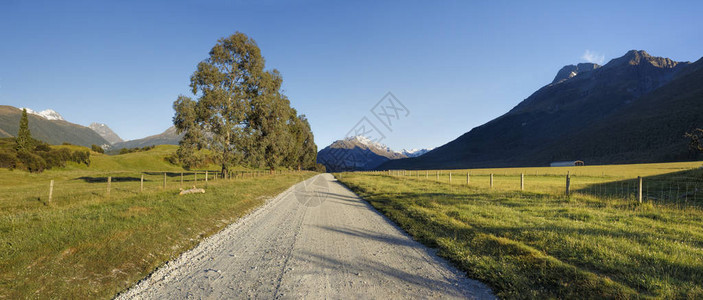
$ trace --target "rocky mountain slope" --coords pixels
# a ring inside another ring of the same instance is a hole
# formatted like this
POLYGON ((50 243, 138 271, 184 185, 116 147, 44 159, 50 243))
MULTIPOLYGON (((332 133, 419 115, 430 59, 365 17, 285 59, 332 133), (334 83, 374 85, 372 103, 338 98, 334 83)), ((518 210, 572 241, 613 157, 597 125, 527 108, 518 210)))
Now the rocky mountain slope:
POLYGON ((97 123, 93 122, 88 126, 111 144, 119 143, 124 141, 109 127, 105 124, 101 123, 97 123))
MULTIPOLYGON (((34 111, 30 113, 28 109, 29 130, 34 138, 52 144, 61 144, 65 142, 77 145, 85 146, 89 147, 93 144, 99 145, 110 144, 105 139, 91 129, 87 127, 65 121, 61 115, 52 110, 46 110, 38 113, 34 111)), ((10 106, 1 105, 0 108, 0 137, 11 137, 17 134, 19 127, 19 122, 23 110, 10 106)))
POLYGON ((553 161, 570 160, 583 160, 588 164, 673 161, 694 158, 687 148, 688 140, 683 137, 684 133, 696 127, 703 127, 703 60, 694 63, 677 62, 667 58, 650 56, 647 52, 632 50, 600 67, 592 64, 563 67, 552 82, 537 91, 505 114, 420 157, 390 161, 377 168, 384 169, 460 168, 477 167, 530 166, 544 166, 553 161))
POLYGON ((161 145, 177 145, 182 138, 184 134, 177 134, 176 128, 173 125, 166 130, 162 133, 155 135, 150 136, 140 139, 126 141, 120 142, 113 144, 113 149, 144 147, 146 146, 161 145))

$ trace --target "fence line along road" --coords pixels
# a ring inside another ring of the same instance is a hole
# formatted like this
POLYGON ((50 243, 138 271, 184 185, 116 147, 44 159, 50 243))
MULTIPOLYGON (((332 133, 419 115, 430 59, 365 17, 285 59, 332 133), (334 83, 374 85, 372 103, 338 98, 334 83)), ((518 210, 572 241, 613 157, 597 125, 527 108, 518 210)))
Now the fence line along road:
POLYGON ((424 176, 420 176, 422 171, 386 170, 387 171, 356 172, 381 176, 386 176, 413 179, 412 180, 441 182, 453 185, 461 185, 487 188, 491 190, 534 192, 548 193, 565 195, 569 196, 575 194, 586 195, 609 200, 624 200, 639 203, 649 203, 672 205, 679 207, 703 206, 703 178, 695 180, 669 180, 639 176, 635 177, 610 177, 603 173, 599 176, 577 175, 568 172, 560 176, 552 173, 545 173, 541 175, 528 175, 524 173, 499 175, 494 173, 477 174, 470 171, 465 172, 466 182, 457 182, 452 179, 457 173, 461 174, 464 172, 450 171, 444 173, 439 170, 424 170, 424 176), (433 180, 429 176, 431 171, 435 175, 433 180), (555 180, 561 176, 562 180, 555 180))
POLYGON ((31 196, 35 199, 47 199, 46 204, 54 203, 57 197, 74 197, 87 194, 109 198, 116 192, 129 195, 139 194, 148 191, 163 191, 170 189, 186 188, 189 184, 197 185, 200 173, 200 183, 206 186, 212 181, 231 180, 288 174, 300 171, 290 170, 280 170, 272 172, 256 170, 240 171, 231 171, 218 176, 222 172, 209 170, 188 172, 154 171, 132 172, 113 172, 59 181, 52 179, 48 181, 48 190, 38 189, 32 189, 24 194, 33 194, 32 191, 44 194, 31 196))

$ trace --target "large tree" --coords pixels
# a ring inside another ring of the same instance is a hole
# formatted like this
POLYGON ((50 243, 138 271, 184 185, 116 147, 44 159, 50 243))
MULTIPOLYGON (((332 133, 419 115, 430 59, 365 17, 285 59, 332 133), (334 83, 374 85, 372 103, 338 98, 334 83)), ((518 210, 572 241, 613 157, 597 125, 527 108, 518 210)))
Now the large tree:
POLYGON ((173 121, 179 133, 185 132, 178 151, 179 159, 187 165, 196 163, 198 150, 205 148, 211 150, 212 158, 222 166, 222 171, 226 172, 233 164, 246 163, 253 166, 266 166, 272 170, 281 164, 289 149, 291 137, 289 129, 290 101, 281 93, 282 77, 277 70, 265 70, 264 58, 254 40, 239 32, 231 36, 220 39, 210 52, 207 59, 199 63, 195 72, 191 77, 191 89, 197 100, 181 95, 174 103, 175 115, 173 121))
POLYGON ((316 161, 317 148, 314 142, 314 137, 311 130, 310 125, 305 115, 295 116, 295 110, 293 110, 289 122, 289 128, 292 138, 288 153, 285 160, 286 165, 299 170, 302 169, 314 169, 316 161))

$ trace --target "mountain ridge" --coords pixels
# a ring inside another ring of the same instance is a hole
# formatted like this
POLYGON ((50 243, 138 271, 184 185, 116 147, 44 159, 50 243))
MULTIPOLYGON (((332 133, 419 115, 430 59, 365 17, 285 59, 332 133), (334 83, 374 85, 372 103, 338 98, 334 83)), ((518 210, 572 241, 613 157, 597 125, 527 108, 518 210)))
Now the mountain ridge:
MULTIPOLYGON (((28 111, 29 128, 33 138, 52 144, 56 144, 69 143, 89 147, 93 144, 100 145, 108 144, 108 142, 90 128, 63 120, 63 118, 59 119, 54 115, 49 114, 49 119, 45 116, 32 113, 28 111)), ((4 105, 0 105, 0 130, 5 137, 12 137, 17 134, 19 127, 19 121, 22 114, 22 110, 15 107, 4 105)), ((56 113, 52 109, 51 112, 56 113)), ((57 113, 58 117, 61 116, 57 113)))
MULTIPOLYGON (((386 169, 493 167, 522 166, 543 166, 552 161, 565 160, 587 159, 592 163, 653 162, 683 157, 683 153, 669 154, 666 149, 671 143, 665 134, 677 135, 686 127, 703 126, 703 119, 694 117, 688 119, 686 124, 678 122, 675 117, 669 116, 664 120, 649 120, 665 128, 667 122, 678 124, 678 129, 666 132, 659 130, 657 138, 647 137, 643 133, 616 121, 619 116, 628 116, 626 112, 634 107, 638 111, 646 112, 647 108, 636 102, 674 81, 691 80, 691 76, 701 72, 700 62, 677 62, 667 58, 651 56, 644 51, 631 50, 621 57, 613 59, 603 66, 544 86, 501 116, 474 128, 450 142, 418 158, 409 158, 386 162, 377 168, 386 169), (595 128, 609 128, 610 133, 620 129, 616 127, 610 128, 608 124, 628 127, 627 131, 653 143, 668 141, 669 145, 653 145, 658 149, 651 154, 630 150, 627 154, 619 153, 622 149, 615 140, 605 140, 597 138, 595 128), (573 141, 579 141, 579 151, 570 151, 573 141), (599 140, 604 150, 598 151, 598 145, 588 140, 599 140)), ((648 102, 660 111, 678 111, 685 114, 679 108, 666 103, 674 92, 669 91, 648 102)), ((695 86, 702 81, 687 85, 689 90, 697 94, 695 86)), ((682 139, 676 145, 683 148, 682 152, 687 152, 685 147, 686 141, 682 139)), ((703 116, 703 109, 691 108, 703 116)))
POLYGON ((331 172, 344 171, 370 170, 387 161, 392 160, 410 157, 416 157, 427 153, 430 149, 419 149, 396 151, 385 145, 371 140, 364 136, 352 136, 344 139, 335 141, 318 152, 317 162, 326 166, 327 170, 331 172))

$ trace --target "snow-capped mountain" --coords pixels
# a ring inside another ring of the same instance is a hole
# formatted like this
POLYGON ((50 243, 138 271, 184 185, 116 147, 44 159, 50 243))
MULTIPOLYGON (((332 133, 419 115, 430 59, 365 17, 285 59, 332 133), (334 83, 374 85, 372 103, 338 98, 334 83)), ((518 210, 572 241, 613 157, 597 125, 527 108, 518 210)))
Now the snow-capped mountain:
POLYGON ((400 153, 408 157, 417 157, 423 155, 428 152, 434 149, 435 148, 426 148, 422 149, 412 149, 408 150, 404 149, 400 151, 400 153))
MULTIPOLYGON (((31 134, 33 138, 50 144, 59 145, 63 143, 67 143, 89 147, 94 144, 98 145, 109 144, 106 140, 93 130, 87 127, 67 121, 59 114, 52 110, 46 110, 39 112, 33 110, 27 109, 29 126, 31 130, 31 134)), ((11 137, 17 134, 22 113, 22 109, 5 105, 0 105, 0 137, 11 137)))
POLYGON ((326 166, 327 170, 331 172, 341 171, 370 170, 389 160, 420 156, 430 150, 426 149, 419 150, 415 149, 408 151, 398 152, 383 144, 371 140, 364 136, 354 136, 333 142, 330 146, 326 147, 318 152, 318 162, 326 166))
POLYGON ((19 108, 22 109, 26 109, 27 113, 39 116, 44 118, 48 120, 65 120, 60 114, 52 109, 48 109, 38 112, 29 108, 19 108))

